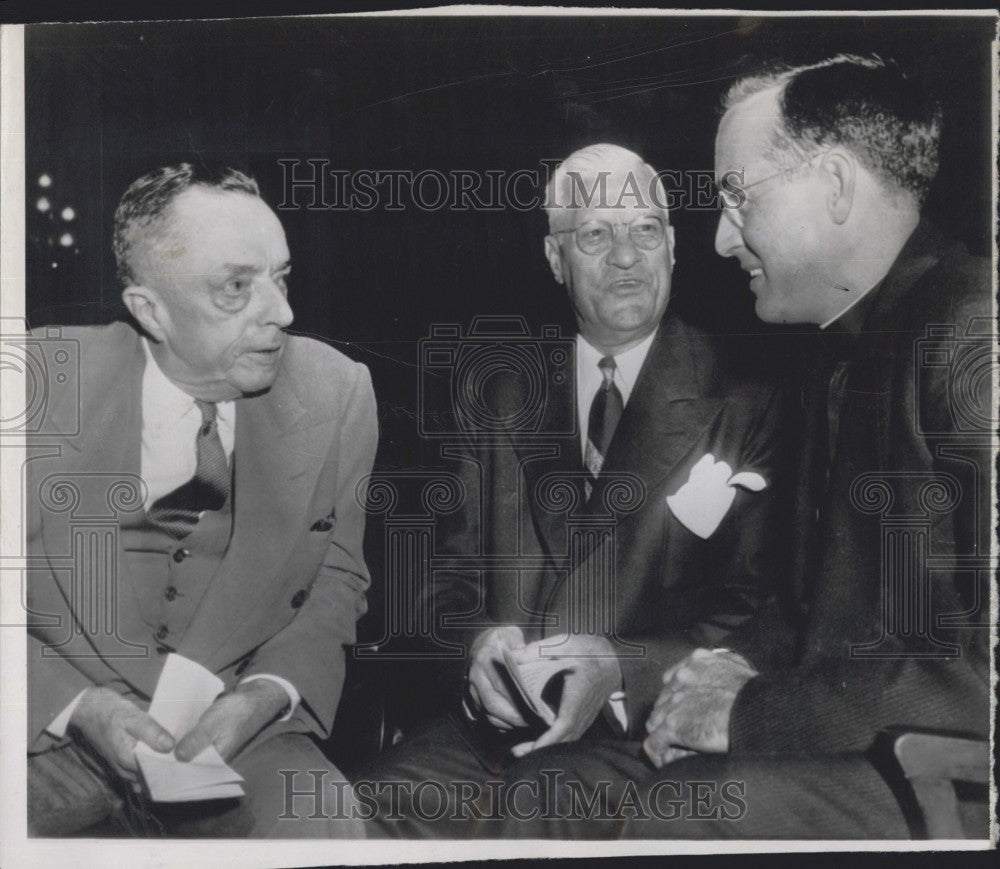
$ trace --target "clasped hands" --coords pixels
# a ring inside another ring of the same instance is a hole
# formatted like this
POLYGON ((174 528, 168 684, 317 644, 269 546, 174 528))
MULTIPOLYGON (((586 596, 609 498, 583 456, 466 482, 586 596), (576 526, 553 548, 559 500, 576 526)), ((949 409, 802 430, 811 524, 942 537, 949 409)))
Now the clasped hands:
POLYGON ((482 717, 498 730, 505 731, 529 726, 519 709, 502 674, 503 648, 508 649, 518 663, 538 660, 543 646, 548 652, 547 656, 557 657, 567 667, 558 709, 553 722, 538 738, 515 745, 511 752, 516 758, 549 745, 576 740, 589 728, 610 696, 621 687, 621 672, 610 643, 603 636, 564 634, 526 644, 521 629, 512 625, 489 629, 478 636, 471 649, 469 671, 467 677, 467 695, 472 707, 466 710, 472 715, 482 717))
POLYGON ((643 744, 644 751, 657 768, 680 758, 697 752, 712 753, 726 753, 729 749, 729 725, 732 707, 742 686, 757 674, 753 667, 738 654, 725 650, 697 649, 663 674, 663 686, 646 725, 647 737, 643 744))
POLYGON ((286 693, 276 682, 261 679, 242 683, 232 691, 220 695, 204 713, 198 722, 183 738, 176 742, 170 734, 136 704, 109 688, 95 687, 87 689, 74 711, 68 728, 84 740, 105 759, 120 776, 135 784, 138 778, 135 748, 139 740, 162 754, 174 750, 177 760, 188 762, 212 744, 227 763, 255 735, 278 716, 289 700, 286 693))

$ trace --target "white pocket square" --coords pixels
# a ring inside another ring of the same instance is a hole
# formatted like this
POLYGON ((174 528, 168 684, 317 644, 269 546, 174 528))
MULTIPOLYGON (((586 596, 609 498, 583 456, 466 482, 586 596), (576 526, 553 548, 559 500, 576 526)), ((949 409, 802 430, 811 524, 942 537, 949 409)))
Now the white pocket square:
POLYGON ((762 491, 767 485, 766 480, 757 472, 747 471, 734 474, 731 467, 724 461, 715 462, 713 454, 705 454, 692 468, 688 481, 678 489, 676 493, 666 497, 668 507, 675 517, 693 533, 704 539, 713 534, 730 508, 735 497, 737 486, 756 492, 762 491))

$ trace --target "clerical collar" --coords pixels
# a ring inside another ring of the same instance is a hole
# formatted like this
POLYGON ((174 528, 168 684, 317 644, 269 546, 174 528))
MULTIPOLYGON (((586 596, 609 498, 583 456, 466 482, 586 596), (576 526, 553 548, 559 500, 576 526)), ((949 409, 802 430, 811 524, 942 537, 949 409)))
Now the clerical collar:
POLYGON ((882 278, 866 291, 858 296, 854 300, 835 316, 819 326, 820 330, 826 330, 835 324, 843 331, 852 334, 860 333, 866 315, 871 304, 875 297, 883 279, 882 278))

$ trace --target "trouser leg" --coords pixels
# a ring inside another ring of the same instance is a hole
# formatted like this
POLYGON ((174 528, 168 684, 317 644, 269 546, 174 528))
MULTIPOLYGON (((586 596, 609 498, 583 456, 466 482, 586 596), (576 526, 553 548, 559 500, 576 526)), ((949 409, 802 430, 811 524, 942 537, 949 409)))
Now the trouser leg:
POLYGON ((576 742, 531 754, 504 772, 507 779, 546 778, 555 782, 540 813, 530 819, 509 818, 503 825, 503 837, 586 839, 591 838, 708 839, 809 838, 849 839, 854 838, 906 839, 911 835, 895 795, 864 756, 858 754, 809 757, 732 757, 724 755, 700 755, 686 758, 654 771, 640 753, 640 744, 607 741, 588 745, 576 742))
POLYGON ((386 751, 360 772, 354 783, 359 802, 368 809, 371 816, 368 825, 370 838, 440 838, 463 839, 475 834, 480 824, 499 821, 490 797, 501 780, 499 768, 484 758, 482 747, 475 744, 475 735, 456 716, 432 722, 396 746, 386 751))

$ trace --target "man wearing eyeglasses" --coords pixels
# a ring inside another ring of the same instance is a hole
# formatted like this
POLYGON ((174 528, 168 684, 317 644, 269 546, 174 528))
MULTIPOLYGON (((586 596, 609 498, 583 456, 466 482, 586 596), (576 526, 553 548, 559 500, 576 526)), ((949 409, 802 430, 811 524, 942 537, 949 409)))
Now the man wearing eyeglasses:
MULTIPOLYGON (((941 111, 913 81, 877 57, 839 56, 814 65, 749 77, 730 89, 716 140, 716 179, 728 195, 717 227, 716 248, 748 272, 758 315, 764 322, 818 324, 813 358, 802 370, 802 399, 807 421, 799 462, 795 524, 787 538, 804 618, 802 649, 793 667, 769 665, 765 649, 774 621, 730 638, 728 654, 699 649, 663 674, 664 685, 647 724, 644 752, 661 771, 652 779, 625 748, 611 749, 587 767, 590 780, 638 781, 641 793, 662 793, 660 814, 618 816, 607 825, 614 835, 641 838, 882 838, 988 836, 987 794, 961 787, 957 807, 938 800, 938 812, 921 815, 890 751, 875 751, 877 734, 895 728, 958 732, 986 740, 990 731, 990 579, 994 573, 991 475, 997 406, 990 387, 996 364, 990 263, 942 237, 920 212, 938 166, 941 111), (681 807, 668 801, 703 783, 704 804, 681 807)), ((951 790, 941 752, 923 758, 926 786, 951 790)), ((958 778, 989 780, 985 750, 981 768, 965 768, 958 778)), ((536 836, 554 832, 538 823, 524 833, 536 836)))
MULTIPOLYGON (((635 153, 604 143, 576 151, 556 169, 547 192, 548 233, 543 244, 555 280, 565 288, 578 323, 574 377, 548 384, 544 431, 525 440, 514 431, 469 438, 461 464, 467 504, 439 534, 445 555, 523 555, 525 566, 518 570, 453 570, 436 572, 431 603, 439 639, 461 643, 468 651, 459 711, 386 753, 361 778, 374 781, 441 781, 451 801, 454 782, 471 782, 465 803, 451 804, 444 816, 429 824, 402 794, 394 822, 384 801, 378 819, 384 835, 499 836, 497 820, 521 813, 531 796, 504 803, 504 785, 522 779, 515 760, 558 744, 576 744, 584 757, 606 743, 640 738, 664 671, 698 646, 720 644, 742 626, 767 598, 776 570, 772 535, 781 413, 774 388, 725 372, 712 340, 667 311, 674 258, 674 233, 657 173, 635 153), (555 673, 533 709, 513 682, 542 682, 555 673), (489 778, 499 789, 494 800, 482 787, 489 778), (457 617, 469 627, 448 630, 457 617)), ((495 419, 513 418, 528 400, 525 381, 500 374, 483 397, 495 419)))

